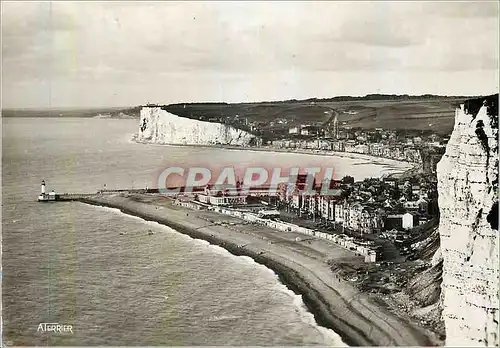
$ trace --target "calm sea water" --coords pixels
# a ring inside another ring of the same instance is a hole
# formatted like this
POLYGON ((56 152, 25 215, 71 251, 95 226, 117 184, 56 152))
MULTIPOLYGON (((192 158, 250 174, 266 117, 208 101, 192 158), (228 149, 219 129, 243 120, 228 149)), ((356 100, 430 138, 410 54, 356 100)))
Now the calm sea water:
POLYGON ((89 206, 79 203, 40 204, 36 202, 41 180, 46 179, 48 188, 61 192, 94 192, 105 184, 109 188, 154 187, 155 175, 166 163, 209 160, 213 163, 244 163, 295 164, 334 161, 340 177, 356 168, 356 177, 377 175, 388 169, 355 160, 303 155, 135 144, 129 140, 136 129, 136 120, 28 118, 3 118, 2 174, 3 292, 3 338, 7 345, 292 345, 343 345, 337 333, 318 326, 299 298, 281 284, 273 272, 245 257, 235 257, 222 249, 177 233, 166 227, 122 214, 116 210, 89 206), (38 325, 44 321, 73 325, 73 334, 50 334, 37 332, 38 325), (149 228, 157 231, 153 236, 146 235, 149 228))

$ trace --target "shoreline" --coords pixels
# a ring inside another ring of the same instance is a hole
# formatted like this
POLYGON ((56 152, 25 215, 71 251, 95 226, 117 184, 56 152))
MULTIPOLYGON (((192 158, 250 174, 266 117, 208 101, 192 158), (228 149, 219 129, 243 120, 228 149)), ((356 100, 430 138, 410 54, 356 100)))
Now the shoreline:
MULTIPOLYGON (((165 208, 163 204, 161 213, 156 205, 120 196, 84 198, 77 200, 83 203, 92 205, 118 209, 125 214, 142 218, 147 221, 153 221, 169 227, 192 238, 204 240, 211 244, 220 246, 235 256, 247 256, 275 272, 282 283, 295 293, 302 296, 302 300, 318 325, 333 330, 341 337, 342 341, 350 346, 385 345, 434 345, 437 341, 426 330, 411 323, 407 319, 396 317, 386 309, 369 302, 363 293, 353 294, 349 284, 343 284, 344 289, 335 288, 329 284, 335 279, 334 273, 330 271, 326 274, 316 270, 321 261, 312 262, 308 266, 282 256, 288 254, 295 256, 293 250, 282 253, 269 250, 261 251, 263 245, 268 244, 267 238, 263 237, 258 248, 252 247, 259 243, 254 236, 250 237, 236 233, 223 226, 201 225, 197 218, 180 218, 180 216, 195 215, 196 211, 180 208, 167 207, 168 215, 164 214, 165 208), (241 240, 249 243, 242 247, 241 240)), ((279 245, 278 248, 287 249, 279 245)))
POLYGON ((373 161, 373 164, 390 167, 400 172, 393 174, 400 174, 406 171, 415 169, 421 164, 410 162, 367 154, 353 152, 320 150, 294 149, 284 149, 261 147, 235 146, 233 145, 209 145, 187 144, 178 144, 156 143, 136 140, 135 135, 137 134, 134 134, 131 140, 133 143, 147 145, 152 145, 174 147, 185 147, 208 148, 214 148, 228 150, 260 152, 280 153, 284 153, 332 157, 336 157, 347 158, 357 160, 362 160, 373 161), (396 168, 396 165, 404 165, 409 168, 404 169, 396 168))

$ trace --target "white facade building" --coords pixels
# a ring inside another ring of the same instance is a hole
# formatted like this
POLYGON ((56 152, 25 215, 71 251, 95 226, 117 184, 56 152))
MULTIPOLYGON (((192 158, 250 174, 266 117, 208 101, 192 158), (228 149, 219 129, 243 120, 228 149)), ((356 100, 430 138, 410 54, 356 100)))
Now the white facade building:
POLYGON ((410 213, 404 213, 402 217, 402 228, 408 230, 413 228, 414 226, 414 216, 410 213))

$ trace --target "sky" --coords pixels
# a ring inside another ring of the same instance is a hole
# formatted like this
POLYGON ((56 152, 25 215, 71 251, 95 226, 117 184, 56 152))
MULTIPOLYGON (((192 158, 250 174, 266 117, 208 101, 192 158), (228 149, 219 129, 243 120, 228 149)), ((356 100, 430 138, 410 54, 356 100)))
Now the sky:
POLYGON ((497 2, 267 2, 17 2, 2 1, 2 108, 17 108, 133 106, 148 103, 161 103, 215 101, 234 102, 333 97, 339 95, 363 95, 373 93, 404 94, 478 95, 498 93, 499 10, 497 2))

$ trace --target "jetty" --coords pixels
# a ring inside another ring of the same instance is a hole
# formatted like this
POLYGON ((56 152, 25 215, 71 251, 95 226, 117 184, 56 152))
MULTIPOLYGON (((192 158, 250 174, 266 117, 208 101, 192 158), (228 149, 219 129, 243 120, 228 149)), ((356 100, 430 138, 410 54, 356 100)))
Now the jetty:
MULTIPOLYGON (((42 180, 41 187, 41 192, 38 197, 38 201, 41 202, 66 201, 78 201, 87 198, 97 197, 105 195, 120 193, 142 194, 151 193, 156 194, 160 193, 158 189, 148 189, 150 188, 142 189, 102 189, 97 191, 93 193, 56 193, 53 189, 50 193, 46 193, 46 185, 45 180, 42 180)), ((196 192, 198 190, 192 190, 196 192)), ((180 191, 182 192, 184 188, 180 191)))
MULTIPOLYGON (((61 201, 77 201, 82 199, 106 195, 123 193, 136 194, 162 194, 164 191, 157 188, 149 188, 135 189, 131 188, 117 189, 102 189, 92 193, 56 193, 53 189, 50 193, 46 193, 45 180, 43 180, 41 186, 41 192, 38 198, 38 202, 61 201)), ((245 195, 250 195, 255 197, 276 196, 277 192, 270 192, 269 187, 263 186, 261 187, 251 188, 246 191, 242 190, 241 193, 245 195)), ((186 193, 187 191, 185 186, 177 187, 166 188, 165 191, 170 192, 176 192, 176 195, 186 193)), ((196 187, 191 187, 188 193, 205 195, 206 191, 206 188, 196 187)), ((223 196, 227 197, 238 196, 237 189, 226 189, 223 196)))

